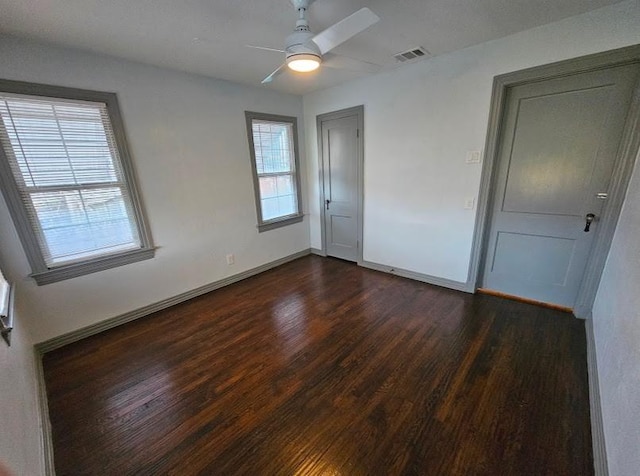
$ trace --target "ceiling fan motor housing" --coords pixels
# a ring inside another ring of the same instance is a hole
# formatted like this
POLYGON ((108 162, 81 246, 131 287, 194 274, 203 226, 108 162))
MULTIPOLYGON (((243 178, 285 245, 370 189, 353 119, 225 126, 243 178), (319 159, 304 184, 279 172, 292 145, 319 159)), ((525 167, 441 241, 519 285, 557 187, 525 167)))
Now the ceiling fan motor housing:
POLYGON ((316 56, 319 61, 322 57, 319 47, 312 41, 314 34, 307 29, 305 30, 297 30, 295 31, 287 37, 285 49, 286 53, 286 58, 288 59, 293 56, 300 55, 311 55, 316 56))

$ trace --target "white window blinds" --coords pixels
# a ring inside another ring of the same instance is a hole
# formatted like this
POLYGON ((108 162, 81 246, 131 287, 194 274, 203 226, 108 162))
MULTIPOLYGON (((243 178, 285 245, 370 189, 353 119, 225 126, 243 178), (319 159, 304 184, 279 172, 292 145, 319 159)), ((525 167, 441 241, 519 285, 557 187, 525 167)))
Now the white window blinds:
POLYGON ((141 244, 130 193, 123 175, 122 166, 107 109, 104 103, 0 93, 0 140, 46 264, 49 268, 139 248, 141 244))
POLYGON ((293 128, 291 123, 284 123, 253 119, 252 124, 253 141, 260 196, 260 205, 262 213, 262 220, 267 221, 297 214, 299 213, 297 198, 295 160, 293 142, 293 128))

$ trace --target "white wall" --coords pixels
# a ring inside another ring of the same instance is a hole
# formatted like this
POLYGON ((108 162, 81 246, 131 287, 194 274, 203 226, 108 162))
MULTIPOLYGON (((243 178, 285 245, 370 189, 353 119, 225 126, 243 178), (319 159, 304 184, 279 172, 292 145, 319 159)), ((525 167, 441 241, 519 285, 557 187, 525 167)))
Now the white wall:
POLYGON ((321 248, 316 115, 362 104, 365 108, 365 165, 364 260, 466 283, 476 212, 463 209, 465 198, 478 196, 481 166, 465 164, 466 151, 483 150, 490 104, 492 79, 496 75, 529 67, 633 44, 640 43, 640 1, 632 0, 439 57, 305 96, 304 101, 309 179, 309 204, 312 248, 321 248))
MULTIPOLYGON (((305 249, 309 248, 309 225, 305 222, 258 234, 256 227, 256 214, 244 115, 245 110, 298 116, 303 145, 302 101, 299 97, 134 63, 0 36, 0 78, 117 92, 129 143, 154 241, 159 248, 154 259, 40 287, 27 277, 30 270, 20 242, 12 236, 2 240, 0 246, 19 279, 21 297, 27 305, 26 313, 33 321, 33 340, 39 342, 164 299, 305 249), (236 265, 226 266, 226 253, 235 253, 236 265)), ((4 202, 0 201, 0 228, 13 228, 4 202)), ((304 174, 304 154, 301 159, 304 174)))
POLYGON ((640 156, 636 164, 602 278, 593 311, 594 329, 605 437, 610 476, 637 475, 640 465, 640 376, 640 287, 640 156))
POLYGON ((36 376, 34 351, 20 308, 18 308, 14 320, 15 329, 12 333, 12 347, 5 346, 4 341, 0 341, 0 417, 0 462, 7 466, 15 476, 35 476, 44 474, 44 467, 41 423, 37 397, 38 393, 36 376))

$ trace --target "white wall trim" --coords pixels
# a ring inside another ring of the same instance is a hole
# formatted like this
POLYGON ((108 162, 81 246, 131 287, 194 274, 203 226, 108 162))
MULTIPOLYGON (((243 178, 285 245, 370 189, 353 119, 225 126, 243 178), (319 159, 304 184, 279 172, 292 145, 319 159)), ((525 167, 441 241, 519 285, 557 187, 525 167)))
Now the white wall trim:
POLYGON ((438 277, 390 266, 368 261, 361 261, 360 266, 370 269, 396 275, 434 285, 468 293, 472 293, 475 291, 469 287, 468 283, 460 282, 438 277))
POLYGON ((310 251, 310 253, 315 255, 325 257, 327 256, 325 252, 323 250, 315 248, 311 248, 310 251))
POLYGON ((82 328, 45 341, 34 345, 38 353, 43 354, 93 335, 143 317, 196 297, 261 273, 291 261, 310 254, 310 248, 298 252, 231 276, 163 300, 82 328))
POLYGON ((602 410, 600 394, 596 354, 596 349, 593 326, 593 319, 591 315, 585 320, 585 324, 587 347, 587 359, 591 425, 592 442, 595 476, 608 476, 608 470, 604 432, 602 410))

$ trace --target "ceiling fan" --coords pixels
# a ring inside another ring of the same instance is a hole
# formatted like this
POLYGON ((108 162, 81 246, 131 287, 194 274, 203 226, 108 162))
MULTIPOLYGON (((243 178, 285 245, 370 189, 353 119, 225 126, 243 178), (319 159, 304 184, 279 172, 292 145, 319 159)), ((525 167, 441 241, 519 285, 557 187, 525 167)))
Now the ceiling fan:
POLYGON ((310 31, 306 14, 309 7, 314 0, 290 0, 299 15, 294 32, 285 39, 285 50, 251 45, 247 45, 248 47, 285 53, 285 62, 263 80, 263 84, 271 82, 276 77, 284 72, 286 67, 296 72, 310 72, 316 70, 322 62, 324 66, 370 72, 380 70, 379 65, 329 53, 333 49, 379 21, 379 17, 366 7, 359 10, 326 29, 319 34, 315 34, 310 31))

